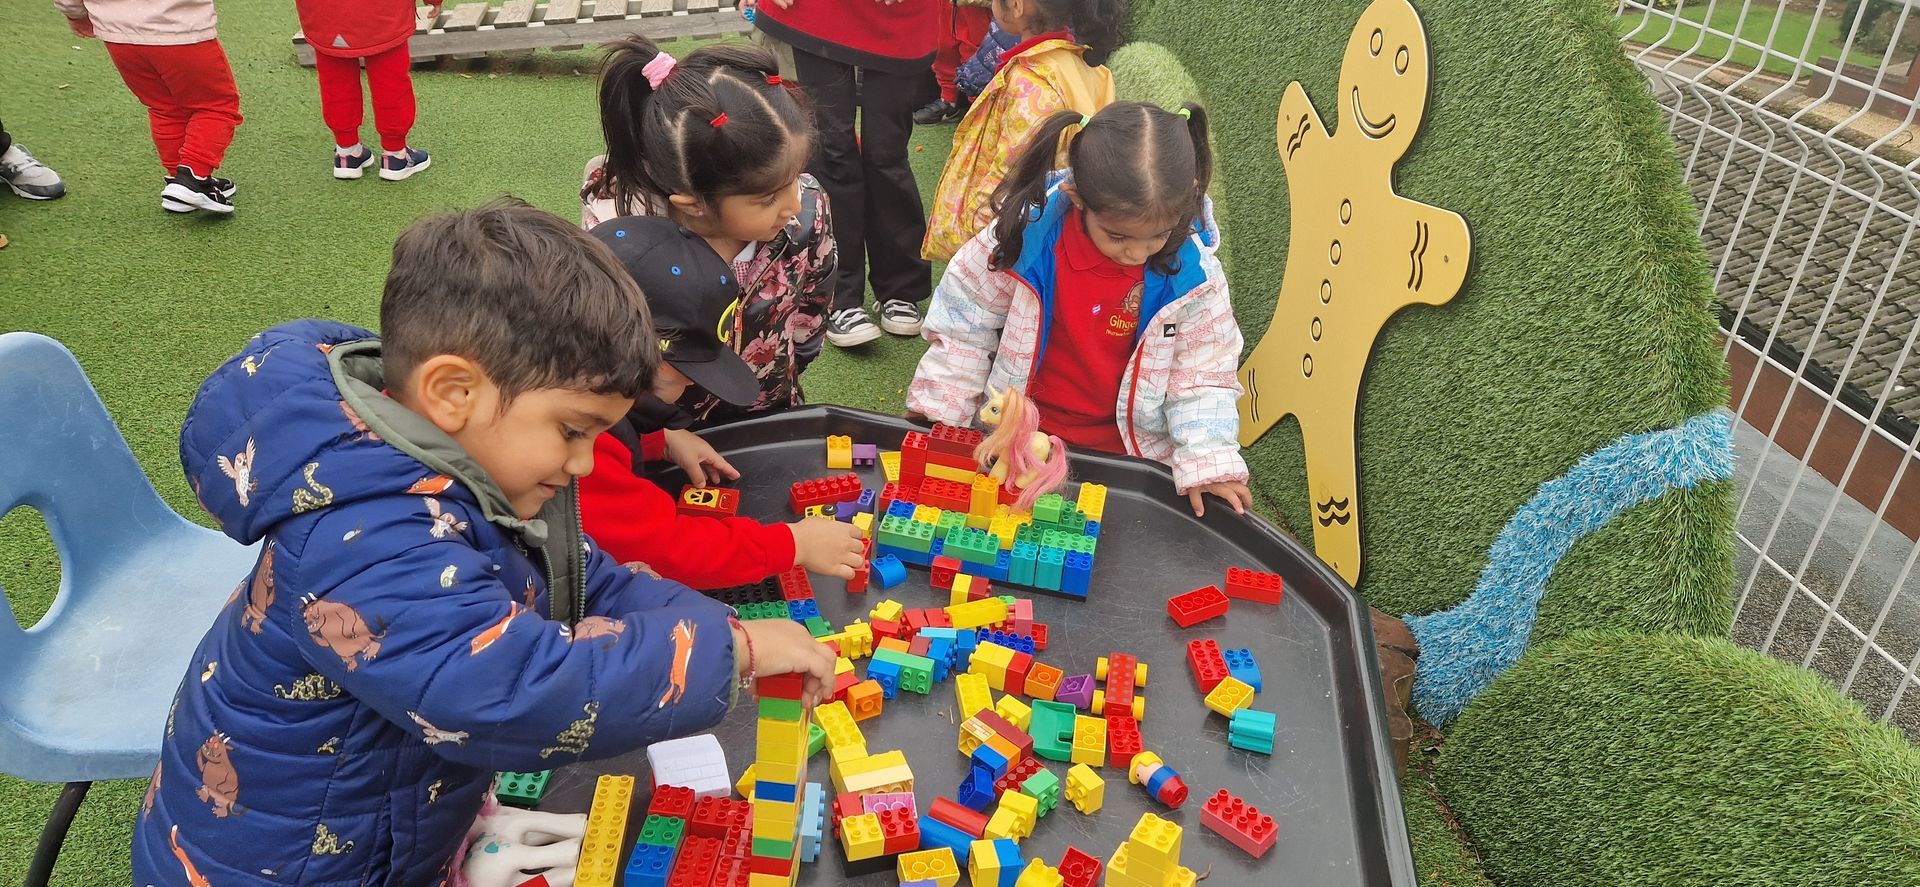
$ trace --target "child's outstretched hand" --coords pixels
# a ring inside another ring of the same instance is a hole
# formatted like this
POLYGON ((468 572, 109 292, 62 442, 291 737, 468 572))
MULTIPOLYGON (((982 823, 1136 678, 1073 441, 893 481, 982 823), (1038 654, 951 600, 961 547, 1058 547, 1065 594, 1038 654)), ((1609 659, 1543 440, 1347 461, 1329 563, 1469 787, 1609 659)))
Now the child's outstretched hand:
POLYGON ((1236 514, 1244 515, 1247 508, 1253 504, 1249 487, 1246 483, 1237 481, 1224 481, 1194 486, 1187 492, 1196 517, 1203 517, 1205 512, 1203 495, 1210 494, 1226 501, 1233 507, 1236 514))
POLYGON ((693 486, 705 486, 710 481, 717 482, 723 479, 736 480, 742 475, 709 444, 693 432, 684 430, 668 430, 664 432, 666 457, 684 470, 693 486))
POLYGON ((814 517, 788 524, 794 536, 796 554, 795 563, 813 572, 844 579, 852 579, 856 569, 861 565, 864 548, 859 530, 850 524, 830 519, 814 517))
POLYGON ((804 676, 804 704, 811 706, 824 701, 831 693, 836 657, 832 648, 815 640, 802 624, 786 619, 765 619, 737 622, 734 629, 736 662, 742 677, 751 672, 760 677, 797 673, 804 676))

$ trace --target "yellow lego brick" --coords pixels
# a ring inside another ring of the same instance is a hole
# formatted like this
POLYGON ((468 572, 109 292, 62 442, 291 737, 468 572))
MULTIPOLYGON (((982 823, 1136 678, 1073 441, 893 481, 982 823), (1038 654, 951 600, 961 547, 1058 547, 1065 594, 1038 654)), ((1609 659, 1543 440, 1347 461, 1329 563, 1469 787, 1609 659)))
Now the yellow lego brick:
POLYGON ((736 793, 749 800, 753 798, 755 785, 757 781, 757 766, 750 762, 745 768, 735 785, 736 793))
POLYGON ((993 817, 989 820, 988 831, 990 837, 1004 837, 1021 840, 1031 835, 1039 816, 1037 799, 1018 791, 1008 791, 1001 795, 993 817), (1002 814, 1010 818, 1005 825, 1011 828, 1009 833, 994 835, 994 823, 1001 820, 1002 814))
POLYGON ((756 761, 779 763, 802 763, 806 760, 808 731, 805 722, 760 719, 757 724, 758 734, 756 740, 756 761))
POLYGON ((964 673, 955 676, 958 712, 961 718, 970 718, 982 710, 990 709, 992 705, 991 691, 985 676, 980 674, 964 673))
POLYGON ((971 664, 978 664, 985 663, 1003 671, 1011 664, 1016 651, 989 641, 985 641, 978 644, 970 660, 971 664))
POLYGON ((996 885, 1000 883, 1001 866, 998 852, 992 840, 984 839, 971 842, 967 868, 970 882, 974 885, 996 885))
POLYGON ((950 593, 950 606, 963 604, 967 602, 969 593, 975 578, 966 573, 958 573, 954 577, 950 593))
POLYGON ((1084 513, 1090 521, 1103 521, 1104 507, 1107 495, 1107 489, 1104 485, 1089 483, 1082 483, 1079 488, 1076 506, 1080 512, 1084 513))
POLYGON ((897 622, 902 620, 905 609, 902 603, 893 599, 889 599, 879 602, 869 613, 870 619, 897 622))
POLYGON ((897 877, 902 884, 918 881, 932 881, 939 887, 954 887, 959 880, 960 874, 952 848, 941 847, 933 849, 902 853, 897 859, 897 877))
POLYGON ((1036 858, 1029 861, 1028 865, 1024 868, 1015 883, 1015 887, 1063 887, 1064 879, 1056 868, 1047 864, 1042 859, 1036 858))
POLYGON ((836 678, 841 674, 854 672, 854 667, 851 659, 844 656, 840 656, 836 658, 834 673, 836 678))
POLYGON ((828 504, 807 506, 803 512, 803 517, 837 519, 837 508, 835 504, 828 504))
POLYGON ((836 749, 853 745, 865 746, 865 738, 844 702, 836 701, 817 707, 813 710, 813 721, 826 733, 825 743, 828 749, 836 749))
POLYGON ((857 816, 846 817, 841 823, 840 835, 847 860, 854 861, 872 858, 882 854, 884 845, 884 834, 877 814, 865 813, 857 816))
POLYGON ((839 650, 842 656, 850 660, 857 660, 870 656, 873 648, 873 638, 870 624, 857 619, 844 626, 839 632, 819 638, 823 642, 832 642, 839 650))
POLYGON ((826 439, 826 468, 831 469, 852 469, 852 441, 850 436, 840 435, 829 435, 826 439))
POLYGON ((1183 833, 1182 827, 1147 811, 1136 824, 1126 843, 1134 866, 1150 865, 1154 871, 1170 872, 1179 865, 1183 833))
POLYGON ((1085 716, 1076 716, 1073 740, 1069 759, 1074 763, 1099 767, 1105 764, 1107 738, 1106 722, 1100 718, 1085 716))
POLYGON ((1248 708, 1252 703, 1254 692, 1251 686, 1233 677, 1226 677, 1204 698, 1206 707, 1219 714, 1229 717, 1237 710, 1248 708))
POLYGON ((793 842, 798 835, 800 827, 797 815, 790 818, 767 816, 764 811, 756 809, 751 826, 751 837, 793 842))
POLYGON ((926 505, 917 505, 913 515, 913 521, 937 526, 942 513, 941 509, 926 505))
POLYGON ((797 881, 799 866, 794 866, 788 875, 783 876, 767 873, 749 873, 748 887, 792 887, 797 881))
POLYGON ((1001 550, 1012 550, 1019 524, 1012 516, 1003 513, 994 517, 988 525, 988 532, 999 540, 1001 550))
POLYGON ((843 785, 839 788, 841 792, 867 793, 893 791, 911 791, 913 778, 911 770, 903 753, 897 749, 877 755, 872 755, 842 768, 843 785))
POLYGON ((1020 840, 1023 836, 1019 834, 1018 817, 1010 811, 997 809, 994 813, 990 816, 983 832, 984 837, 988 839, 1002 838, 1020 840))
POLYGON ((1010 694, 1000 698, 995 707, 996 713, 1023 732, 1028 730, 1030 724, 1032 712, 1032 708, 1010 694))
POLYGON ((879 459, 885 479, 891 483, 898 483, 900 474, 901 453, 897 450, 879 453, 879 459))
POLYGON ((975 475, 971 481, 970 505, 967 526, 984 529, 990 526, 998 505, 1000 483, 985 475, 975 475))
POLYGON ((870 757, 865 743, 829 749, 829 777, 838 790, 844 791, 845 775, 843 769, 846 765, 870 757))
POLYGON ((977 748, 998 736, 998 732, 975 717, 968 717, 961 724, 959 729, 958 750, 962 757, 970 757, 977 748))
POLYGON ((1197 879, 1194 873, 1186 867, 1175 866, 1165 870, 1156 869, 1133 859, 1130 851, 1132 845, 1123 843, 1112 857, 1107 867, 1105 883, 1109 887, 1195 887, 1197 879))
POLYGON ((1006 602, 997 597, 989 597, 984 599, 946 608, 954 628, 964 630, 998 624, 1007 620, 1008 610, 1006 602))
POLYGON ((925 465, 925 473, 927 477, 943 479, 970 486, 973 477, 978 473, 972 470, 937 464, 930 462, 925 465))
POLYGON ((804 782, 808 765, 804 761, 792 763, 765 761, 759 761, 755 770, 756 781, 762 780, 787 784, 798 784, 804 782))
POLYGON ((1099 811, 1104 803, 1105 780, 1086 764, 1075 764, 1068 771, 1064 792, 1066 797, 1081 814, 1090 815, 1099 811))
POLYGON ((873 514, 868 512, 860 512, 855 514, 851 520, 852 525, 856 528, 863 539, 871 537, 874 518, 873 514))
POLYGON ((598 777, 581 848, 581 853, 576 871, 575 883, 592 887, 613 887, 620 882, 624 838, 635 778, 629 775, 604 775, 598 777))

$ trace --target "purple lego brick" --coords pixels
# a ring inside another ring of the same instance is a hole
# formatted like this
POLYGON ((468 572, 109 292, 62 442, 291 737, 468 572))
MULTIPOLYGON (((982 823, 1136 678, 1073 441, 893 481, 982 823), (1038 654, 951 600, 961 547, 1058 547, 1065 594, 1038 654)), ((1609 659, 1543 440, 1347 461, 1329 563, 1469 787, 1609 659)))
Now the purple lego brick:
POLYGON ((1082 710, 1090 709, 1096 682, 1091 674, 1080 674, 1066 677, 1061 682, 1055 694, 1055 701, 1071 704, 1082 710))

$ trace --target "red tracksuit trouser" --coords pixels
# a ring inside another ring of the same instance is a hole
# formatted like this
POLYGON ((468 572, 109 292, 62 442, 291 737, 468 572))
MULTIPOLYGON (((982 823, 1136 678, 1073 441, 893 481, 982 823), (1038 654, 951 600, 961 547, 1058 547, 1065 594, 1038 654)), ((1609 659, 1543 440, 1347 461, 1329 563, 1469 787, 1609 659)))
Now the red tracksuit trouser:
POLYGON ((957 67, 973 56, 987 35, 992 18, 990 9, 978 7, 964 7, 948 2, 943 4, 946 11, 941 17, 937 49, 932 67, 943 100, 956 103, 960 100, 956 85, 957 67))
POLYGON ((210 176, 221 164, 241 119, 236 83, 222 46, 217 39, 182 45, 141 45, 107 42, 106 47, 126 86, 148 110, 151 134, 167 176, 172 176, 178 166, 187 166, 197 176, 210 176))
MULTIPOLYGON (((375 123, 383 150, 397 152, 407 147, 407 137, 416 120, 415 97, 410 75, 410 53, 406 42, 382 52, 364 57, 367 89, 371 94, 375 123)), ((360 142, 359 132, 364 116, 360 75, 362 58, 345 58, 316 52, 316 68, 324 120, 340 147, 350 147, 360 142)))

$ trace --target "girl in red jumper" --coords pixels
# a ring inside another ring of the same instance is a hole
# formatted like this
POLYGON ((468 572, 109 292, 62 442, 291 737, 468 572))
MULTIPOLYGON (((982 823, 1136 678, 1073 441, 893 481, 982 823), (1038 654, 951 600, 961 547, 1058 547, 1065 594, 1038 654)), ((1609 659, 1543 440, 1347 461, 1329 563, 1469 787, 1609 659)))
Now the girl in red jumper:
POLYGON ((127 86, 148 110, 152 136, 167 178, 162 193, 162 208, 178 214, 204 210, 220 214, 233 213, 234 183, 214 176, 241 120, 234 77, 216 33, 217 18, 212 0, 54 0, 76 36, 102 39, 127 86))
MULTIPOLYGON (((408 146, 408 136, 417 116, 410 72, 409 40, 416 27, 416 0, 296 0, 296 8, 307 43, 314 51, 323 117, 336 142, 332 172, 337 179, 358 179, 376 156, 361 143, 359 133, 363 118, 360 72, 363 61, 381 146, 379 178, 391 181, 403 180, 431 166, 428 152, 408 146)), ((429 10, 437 17, 441 3, 429 0, 429 10)))

